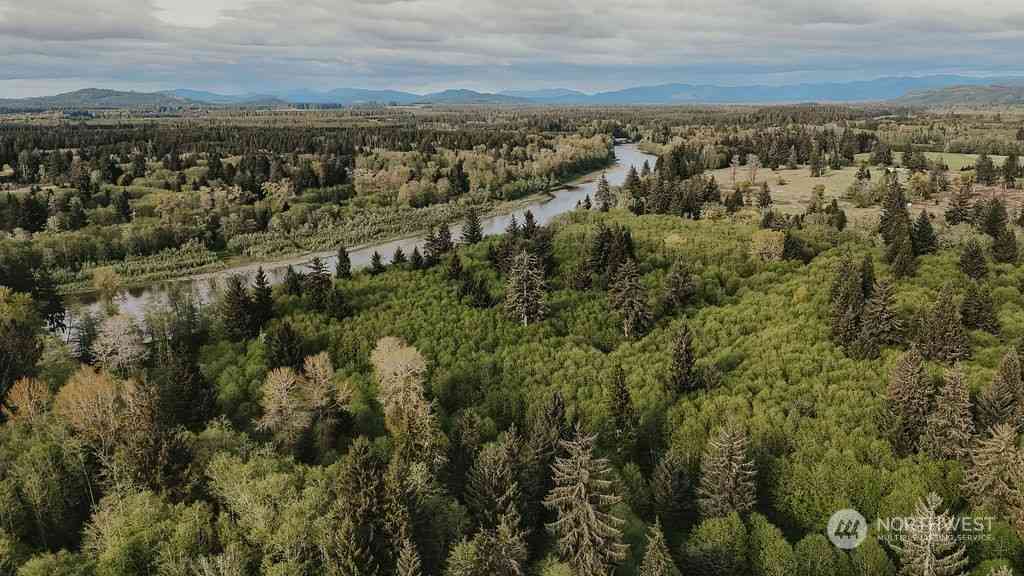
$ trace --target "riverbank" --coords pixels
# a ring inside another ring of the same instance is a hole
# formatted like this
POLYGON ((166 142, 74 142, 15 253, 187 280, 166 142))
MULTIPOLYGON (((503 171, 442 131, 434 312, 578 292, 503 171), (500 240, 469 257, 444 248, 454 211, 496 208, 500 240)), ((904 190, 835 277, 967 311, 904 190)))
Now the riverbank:
MULTIPOLYGON (((150 286, 171 284, 178 282, 202 282, 223 275, 228 272, 249 275, 254 274, 259 267, 270 268, 284 268, 290 266, 300 266, 317 257, 324 259, 335 259, 337 247, 326 250, 315 250, 303 249, 266 255, 249 255, 229 254, 225 251, 210 253, 217 257, 217 261, 203 266, 124 278, 121 288, 129 292, 143 290, 150 286)), ((625 145, 616 145, 616 154, 605 166, 571 178, 552 189, 513 200, 497 201, 471 205, 479 210, 481 218, 488 219, 509 215, 535 205, 551 201, 558 195, 595 182, 610 169, 614 170, 619 162, 618 153, 625 145)), ((366 238, 359 243, 347 247, 350 252, 362 251, 383 245, 399 244, 426 234, 432 226, 421 226, 398 234, 385 234, 366 238)), ((95 301, 100 292, 90 285, 79 284, 61 287, 61 294, 69 299, 86 303, 95 301)), ((434 209, 449 209, 460 213, 446 224, 454 228, 461 225, 463 215, 471 206, 467 204, 450 206, 436 205, 434 209)), ((430 220, 429 216, 418 218, 414 215, 409 220, 415 222, 430 220)), ((391 253, 380 252, 386 259, 391 253)))

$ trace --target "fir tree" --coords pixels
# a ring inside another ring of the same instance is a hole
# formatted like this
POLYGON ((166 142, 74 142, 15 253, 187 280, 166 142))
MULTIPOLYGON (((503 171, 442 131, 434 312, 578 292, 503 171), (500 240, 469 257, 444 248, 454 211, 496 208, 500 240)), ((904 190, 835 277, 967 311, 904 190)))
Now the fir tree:
POLYGON ((763 182, 760 188, 757 202, 759 208, 763 211, 769 209, 773 203, 773 200, 767 182, 763 182))
POLYGON ((598 184, 594 199, 601 211, 606 211, 614 205, 614 197, 612 193, 610 185, 605 174, 602 174, 598 184))
POLYGON ((518 237, 521 231, 520 226, 516 217, 515 214, 512 214, 506 227, 505 231, 505 235, 509 237, 514 238, 518 237))
POLYGON ((936 493, 930 493, 926 498, 918 502, 912 522, 908 522, 899 544, 892 545, 901 560, 901 576, 962 576, 965 572, 968 561, 964 547, 956 538, 953 519, 946 514, 939 511, 941 499, 936 493))
POLYGON ((502 516, 511 512, 516 512, 520 497, 520 489, 516 480, 514 455, 505 441, 486 445, 480 450, 467 476, 466 493, 466 505, 483 528, 492 528, 497 526, 502 516))
POLYGON ((527 209, 524 213, 524 216, 522 230, 522 235, 526 238, 534 238, 536 235, 539 228, 537 224, 534 216, 531 210, 527 209))
POLYGON ((474 208, 470 208, 467 212, 465 221, 462 228, 462 242, 466 244, 475 244, 480 242, 483 238, 482 227, 478 211, 474 208))
POLYGON ((227 278, 227 285, 219 303, 219 314, 225 336, 231 341, 243 341, 253 336, 253 304, 243 278, 238 275, 232 275, 227 278))
POLYGON ((993 261, 1000 263, 1011 264, 1016 264, 1018 260, 1019 255, 1016 235, 1012 228, 1007 226, 1002 229, 994 239, 991 249, 993 261))
POLYGON ((677 334, 673 348, 672 363, 672 388, 675 393, 683 393, 696 388, 697 380, 694 370, 695 358, 693 348, 693 337, 690 328, 684 323, 677 334))
POLYGON ((323 312, 327 311, 332 287, 332 283, 325 264, 319 257, 314 257, 309 266, 311 271, 305 275, 303 292, 308 298, 312 309, 318 311, 323 312))
POLYGON ((340 279, 351 278, 351 264, 349 255, 346 247, 342 245, 338 248, 335 272, 336 277, 340 279))
POLYGON ((971 195, 970 188, 966 187, 959 190, 952 194, 949 201, 949 205, 944 215, 948 225, 953 226, 970 221, 970 205, 971 195))
POLYGON ((381 255, 375 250, 371 256, 371 260, 369 268, 369 273, 372 275, 377 275, 383 273, 385 270, 381 255))
POLYGON ((623 323, 623 331, 626 338, 634 338, 642 335, 650 321, 650 314, 647 303, 645 290, 640 282, 639 272, 635 263, 632 259, 628 259, 618 268, 610 293, 613 306, 618 310, 622 317, 623 323))
POLYGON ((924 430, 931 409, 932 395, 932 387, 928 376, 924 369, 924 359, 914 346, 899 358, 890 376, 886 394, 888 410, 895 447, 901 452, 907 454, 917 451, 920 437, 924 430))
POLYGON ((1001 424, 1010 424, 1016 426, 1020 421, 1020 402, 1024 394, 1024 384, 1022 384, 1021 365, 1017 352, 1011 349, 1003 358, 993 382, 979 394, 978 408, 980 425, 985 430, 1001 424))
POLYGON ((680 572, 675 565, 670 553, 659 521, 648 528, 646 549, 639 570, 639 576, 680 576, 680 572))
POLYGON ((796 147, 791 145, 787 159, 787 169, 792 170, 796 169, 798 166, 799 160, 796 147))
POLYGON ((400 266, 405 264, 408 260, 401 246, 397 246, 393 254, 391 262, 395 265, 400 266))
POLYGON ((302 339, 289 321, 279 321, 270 325, 264 336, 265 355, 268 368, 290 367, 297 370, 301 367, 304 357, 302 351, 302 339))
POLYGON ((398 555, 398 559, 396 569, 396 576, 422 576, 421 564, 419 555, 414 545, 410 539, 406 538, 402 542, 401 550, 398 555))
POLYGON ((683 516, 688 511, 688 504, 692 498, 692 485, 685 459, 675 452, 670 451, 660 458, 654 470, 651 480, 651 494, 655 514, 664 519, 672 525, 682 520, 683 516))
POLYGON ((962 484, 962 490, 974 506, 991 510, 1003 510, 1015 515, 1019 515, 1024 499, 1022 492, 1021 477, 1024 466, 1024 455, 1018 446, 1018 430, 1014 425, 1003 423, 990 428, 988 435, 980 438, 976 441, 970 453, 970 460, 962 484))
POLYGON ((861 358, 877 358, 881 347, 900 344, 902 337, 903 325, 896 312, 896 302, 894 290, 888 282, 883 281, 876 284, 871 297, 865 305, 861 319, 859 334, 854 348, 861 358))
POLYGON ((988 268, 983 249, 977 239, 971 238, 964 246, 961 253, 959 261, 959 266, 962 272, 972 279, 977 280, 985 277, 988 273, 988 268))
POLYGON ((547 312, 546 295, 546 284, 537 258, 528 252, 524 251, 514 258, 508 276, 505 299, 505 307, 509 314, 524 326, 542 319, 547 312))
POLYGON ((618 368, 615 372, 610 392, 607 396, 608 409, 612 416, 611 421, 613 428, 612 432, 615 448, 618 452, 621 459, 625 461, 632 449, 636 439, 636 433, 639 419, 634 407, 627 383, 625 373, 622 368, 618 368))
POLYGON ((703 453, 701 464, 701 479, 697 490, 698 502, 701 514, 705 519, 728 516, 732 512, 744 514, 752 509, 756 502, 755 482, 756 472, 753 461, 749 458, 746 432, 732 425, 727 425, 720 428, 708 441, 703 453))
POLYGON ((262 330, 274 316, 272 289, 261 265, 257 270, 254 282, 252 304, 252 316, 256 331, 262 330))
POLYGON ((451 281, 458 281, 462 279, 465 272, 464 271, 461 260, 458 254, 453 254, 449 260, 446 270, 446 276, 451 281))
POLYGON ((983 232, 994 239, 1006 228, 1009 218, 1005 202, 997 197, 993 197, 980 206, 981 212, 981 220, 977 223, 983 232))
POLYGON ((293 266, 289 265, 286 269, 282 283, 284 291, 286 294, 294 296, 301 296, 303 289, 303 276, 295 270, 293 266))
POLYGON ((933 226, 927 212, 922 210, 918 217, 915 221, 912 233, 912 243, 913 251, 916 256, 924 255, 934 253, 937 248, 937 241, 933 226))
POLYGON ((410 265, 413 270, 418 270, 423 269, 425 264, 422 256, 419 250, 418 246, 414 247, 414 248, 410 258, 410 265))
POLYGON ((970 357, 969 341, 958 310, 955 303, 951 284, 947 283, 942 289, 936 301, 926 314, 921 325, 920 349, 925 358, 946 363, 953 363, 970 357))
POLYGON ((689 304, 697 292, 697 288, 693 271, 689 265, 684 259, 681 258, 676 260, 669 272, 666 282, 665 293, 665 301, 667 305, 678 310, 689 304))
POLYGON ((990 291, 987 286, 972 281, 968 283, 960 308, 960 315, 962 323, 965 328, 983 330, 992 334, 999 334, 1000 326, 995 310, 994 302, 990 291))
POLYGON ((943 385, 936 399, 933 411, 928 417, 921 440, 921 448, 936 459, 961 459, 966 456, 974 431, 969 391, 959 370, 953 369, 946 371, 943 385))
POLYGON ((851 257, 847 256, 840 261, 830 292, 832 308, 831 319, 831 329, 833 337, 837 343, 845 347, 851 346, 856 340, 859 334, 861 317, 864 305, 864 297, 861 268, 855 263, 851 257))
POLYGON ((626 522, 612 514, 612 510, 622 499, 613 491, 612 468, 607 460, 594 457, 593 453, 595 437, 577 431, 575 439, 560 442, 566 456, 557 458, 552 466, 554 487, 544 500, 544 506, 556 512, 556 520, 546 525, 549 532, 557 538, 559 553, 577 575, 608 576, 616 563, 626 558, 629 546, 622 542, 622 528, 626 522))

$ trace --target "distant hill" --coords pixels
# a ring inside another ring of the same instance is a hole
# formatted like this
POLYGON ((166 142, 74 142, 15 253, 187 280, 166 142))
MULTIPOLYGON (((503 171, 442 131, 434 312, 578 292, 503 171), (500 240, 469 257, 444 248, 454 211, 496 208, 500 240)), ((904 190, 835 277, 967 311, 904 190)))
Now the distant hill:
POLYGON ((907 106, 933 107, 976 106, 1003 106, 1024 104, 1024 86, 987 85, 989 86, 954 86, 930 90, 914 91, 894 100, 894 103, 907 106))
POLYGON ((27 110, 77 109, 161 108, 181 108, 196 104, 186 98, 166 93, 151 93, 129 92, 91 88, 51 96, 16 99, 0 99, 0 109, 27 110))
POLYGON ((196 103, 227 105, 267 105, 276 103, 284 105, 285 101, 271 95, 263 94, 225 95, 210 92, 186 89, 178 89, 164 92, 163 94, 184 99, 196 103))
POLYGON ((484 93, 471 90, 461 89, 453 89, 424 95, 417 101, 422 103, 445 104, 529 104, 533 102, 529 99, 500 94, 484 93))

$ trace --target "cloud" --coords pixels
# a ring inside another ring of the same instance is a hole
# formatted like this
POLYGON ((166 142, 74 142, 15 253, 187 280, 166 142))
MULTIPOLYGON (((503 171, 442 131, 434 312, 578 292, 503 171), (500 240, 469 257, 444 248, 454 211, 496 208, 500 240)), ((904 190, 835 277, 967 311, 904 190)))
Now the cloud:
POLYGON ((496 89, 517 86, 551 86, 567 83, 584 88, 608 88, 639 82, 765 79, 789 74, 856 78, 900 71, 918 73, 942 70, 999 70, 1015 68, 1024 44, 1024 4, 1016 0, 987 0, 983 8, 957 0, 736 0, 720 4, 697 0, 566 0, 516 0, 307 0, 300 4, 284 0, 0 0, 0 79, 47 78, 66 84, 70 77, 98 83, 131 81, 148 84, 241 90, 350 86, 395 87, 428 89, 450 85, 496 89))

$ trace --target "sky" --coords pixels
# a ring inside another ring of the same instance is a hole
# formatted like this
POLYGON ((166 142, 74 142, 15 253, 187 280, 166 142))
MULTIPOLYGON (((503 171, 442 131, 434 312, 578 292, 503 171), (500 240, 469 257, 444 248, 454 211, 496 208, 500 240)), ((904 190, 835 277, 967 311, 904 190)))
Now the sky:
POLYGON ((450 87, 488 91, 566 87, 590 92, 634 86, 678 82, 732 85, 858 80, 887 76, 956 73, 970 75, 1014 75, 1024 72, 1024 3, 1020 0, 647 0, 87 0, 0 0, 0 97, 26 97, 94 87, 148 91, 183 87, 235 93, 350 87, 399 89, 423 93, 450 87))

